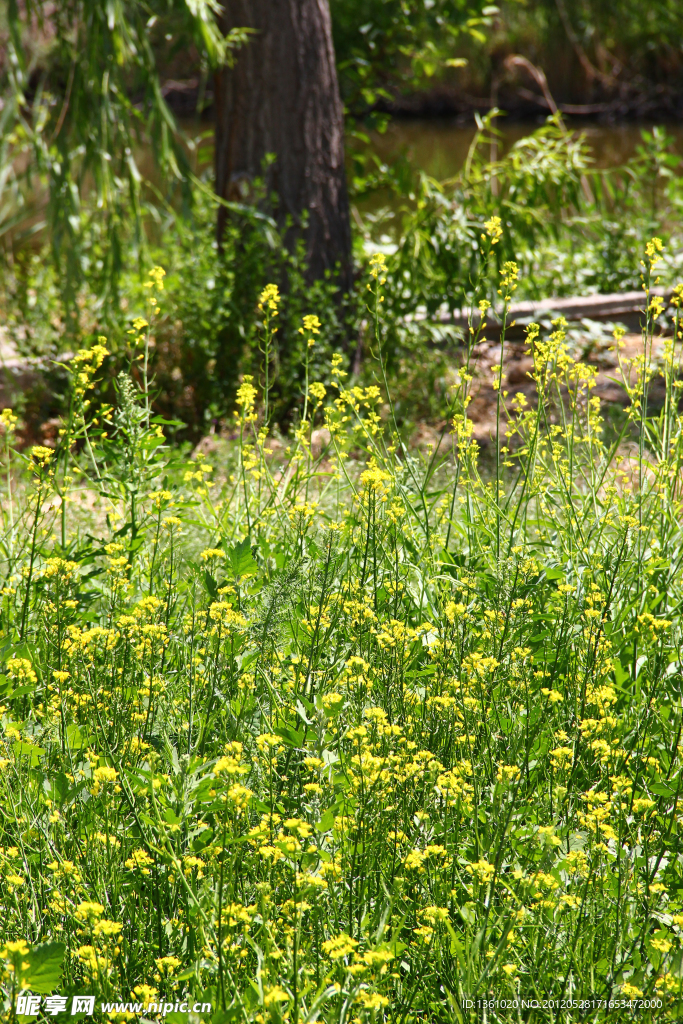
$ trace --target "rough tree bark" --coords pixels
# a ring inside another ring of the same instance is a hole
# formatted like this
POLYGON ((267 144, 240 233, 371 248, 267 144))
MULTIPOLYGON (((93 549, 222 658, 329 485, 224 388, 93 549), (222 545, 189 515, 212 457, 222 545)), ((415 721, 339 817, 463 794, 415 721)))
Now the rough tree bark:
MULTIPOLYGON (((282 227, 290 217, 293 227, 285 237, 290 247, 301 233, 303 216, 309 215, 303 234, 311 281, 338 267, 338 283, 345 292, 351 285, 351 238, 344 161, 343 112, 338 88, 328 0, 225 0, 222 28, 252 27, 256 32, 238 52, 234 67, 221 70, 216 77, 216 191, 223 199, 242 200, 256 177, 264 179, 268 196, 276 194, 276 218, 282 227), (276 158, 268 165, 270 154, 276 158)), ((219 241, 225 225, 226 211, 222 207, 218 219, 219 241)))

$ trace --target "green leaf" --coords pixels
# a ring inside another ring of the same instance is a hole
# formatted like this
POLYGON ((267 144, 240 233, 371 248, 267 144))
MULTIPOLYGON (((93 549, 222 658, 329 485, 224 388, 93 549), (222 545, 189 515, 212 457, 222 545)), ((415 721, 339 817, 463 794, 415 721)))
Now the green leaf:
POLYGON ((4 699, 9 700, 13 700, 19 697, 32 693, 36 690, 36 684, 26 684, 28 685, 19 686, 10 693, 5 695, 4 699))
POLYGON ((459 912, 462 919, 467 925, 473 926, 476 921, 476 916, 473 903, 468 903, 459 907, 459 912))
POLYGON ((301 747, 303 744, 304 738, 303 734, 286 725, 282 725, 273 729, 274 734, 281 738, 285 744, 294 747, 301 747))
POLYGON ((192 966, 184 970, 179 974, 175 976, 176 980, 180 981, 187 980, 195 975, 197 968, 194 963, 192 966))
POLYGON ((178 427, 185 427, 186 425, 183 421, 176 419, 166 419, 161 416, 156 416, 151 418, 150 423, 156 425, 164 425, 178 427))
POLYGON ((616 681, 618 686, 622 687, 626 682, 630 680, 630 675, 628 671, 624 669, 620 661, 614 658, 612 665, 616 681))
POLYGON ((74 750, 81 749, 85 744, 78 725, 74 723, 67 727, 66 733, 67 745, 70 749, 74 750))
POLYGON ((146 451, 155 449, 163 445, 165 445, 166 441, 164 437, 149 437, 142 440, 140 444, 140 449, 146 451))
POLYGON ((36 767, 41 756, 45 755, 45 749, 30 743, 16 741, 12 748, 15 758, 26 756, 30 756, 30 767, 36 767))
POLYGON ((253 575, 257 573, 258 567, 253 558, 250 539, 248 537, 243 539, 240 543, 232 547, 226 547, 225 549, 233 574, 237 577, 243 577, 253 575))
POLYGON ((33 947, 24 959, 29 965, 28 969, 23 976, 24 988, 39 994, 49 994, 59 987, 61 979, 62 967, 65 951, 65 944, 61 942, 50 942, 33 947))
POLYGON ((61 772, 52 778, 52 788, 51 786, 52 799, 60 805, 64 803, 69 791, 69 782, 64 773, 61 772))
POLYGON ((218 596, 218 584, 214 577, 205 569, 204 576, 204 581, 207 592, 212 600, 216 600, 218 596))
POLYGON ((668 797, 673 797, 677 795, 678 789, 672 785, 661 782, 655 782, 650 785, 650 788, 653 793, 659 796, 668 797))
POLYGON ((328 832, 333 828, 335 815, 335 808, 328 808, 323 814, 320 820, 316 823, 315 828, 321 832, 328 832))

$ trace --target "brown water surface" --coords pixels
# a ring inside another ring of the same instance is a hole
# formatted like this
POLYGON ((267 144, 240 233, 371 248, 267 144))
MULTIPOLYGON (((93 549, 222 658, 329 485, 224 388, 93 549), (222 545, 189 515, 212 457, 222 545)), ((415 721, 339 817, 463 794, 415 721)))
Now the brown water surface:
MULTIPOLYGON (((414 167, 441 181, 455 176, 463 167, 476 130, 474 124, 466 127, 454 120, 420 119, 397 119, 390 122, 385 133, 369 132, 370 148, 386 163, 392 163, 402 156, 414 167)), ((642 133, 653 131, 654 123, 601 124, 566 118, 566 125, 572 131, 584 133, 591 150, 595 168, 607 169, 621 166, 634 156, 643 142, 642 133)), ((206 122, 180 121, 183 130, 196 147, 197 164, 201 170, 213 162, 213 127, 206 122)), ((536 131, 542 122, 507 122, 502 116, 496 123, 502 134, 498 155, 502 156, 518 141, 536 131)), ((672 140, 672 151, 683 156, 683 123, 662 125, 672 140)), ((357 149, 359 144, 350 141, 349 150, 357 149)))
MULTIPOLYGON (((454 177, 463 166, 475 134, 475 126, 462 126, 454 120, 393 120, 383 135, 371 133, 371 146, 384 162, 390 163, 402 155, 413 165, 438 180, 454 177)), ((642 132, 652 132, 653 123, 604 125, 572 119, 565 119, 569 130, 584 133, 591 150, 595 167, 604 169, 621 166, 634 156, 643 143, 642 132)), ((539 122, 506 122, 503 117, 497 120, 497 127, 502 133, 499 156, 508 151, 514 143, 531 134, 540 126, 539 122)), ((683 156, 683 124, 677 123, 662 126, 672 139, 672 150, 683 156)))

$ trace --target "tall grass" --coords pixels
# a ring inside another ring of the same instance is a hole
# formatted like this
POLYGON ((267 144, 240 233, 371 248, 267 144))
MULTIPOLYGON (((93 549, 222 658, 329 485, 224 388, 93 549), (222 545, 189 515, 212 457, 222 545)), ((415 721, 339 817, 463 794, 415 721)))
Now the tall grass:
MULTIPOLYGON (((475 328, 452 397, 443 443, 426 459, 407 450, 397 431, 383 367, 384 256, 373 257, 368 298, 379 381, 365 388, 347 386, 342 357, 334 356, 327 388, 307 373, 320 325, 314 313, 303 318, 306 364, 303 416, 285 448, 269 437, 268 398, 245 376, 238 391, 234 444, 226 465, 198 455, 180 465, 151 409, 150 342, 164 299, 162 272, 149 277, 149 316, 131 326, 132 367, 119 378, 116 410, 88 405, 107 341, 71 360, 71 408, 56 449, 13 450, 13 413, 3 412, 6 471, 3 524, 0 908, 5 1016, 11 1020, 18 990, 95 993, 100 1001, 181 1002, 186 993, 211 1005, 214 1021, 350 1021, 600 1020, 625 1002, 645 1020, 678 1019, 681 1012, 683 885, 678 805, 683 785, 680 627, 683 424, 679 412, 680 288, 674 297, 674 331, 658 364, 652 347, 664 315, 662 300, 650 297, 662 244, 654 238, 643 257, 643 353, 630 365, 619 355, 630 406, 622 437, 605 439, 593 368, 570 360, 559 320, 548 338, 528 327, 538 402, 529 406, 494 377, 501 414, 495 472, 483 473, 468 418, 475 328), (654 410, 649 395, 655 373, 664 377, 665 404, 654 410)), ((269 285, 259 307, 266 383, 281 300, 269 285)), ((507 261, 501 277, 500 300, 505 318, 519 270, 507 261)), ((502 232, 493 217, 480 240, 485 266, 502 232)))

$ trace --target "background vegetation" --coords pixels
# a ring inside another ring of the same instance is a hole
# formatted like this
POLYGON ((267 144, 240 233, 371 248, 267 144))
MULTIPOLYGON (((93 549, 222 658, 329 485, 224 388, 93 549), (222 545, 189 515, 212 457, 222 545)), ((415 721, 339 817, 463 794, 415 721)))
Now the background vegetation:
POLYGON ((676 4, 665 0, 646 5, 638 0, 612 5, 596 0, 542 0, 534 4, 513 0, 495 5, 473 5, 451 0, 403 5, 372 0, 362 5, 351 0, 332 0, 335 40, 340 65, 342 89, 353 111, 373 106, 378 98, 411 109, 432 109, 438 113, 467 108, 467 98, 504 94, 506 109, 528 110, 544 106, 542 96, 531 78, 505 64, 507 58, 518 53, 543 69, 557 103, 594 106, 584 113, 641 114, 667 110, 670 116, 679 111, 682 66, 680 47, 681 14, 676 4))
MULTIPOLYGON (((196 71, 199 103, 211 93, 211 70, 245 41, 238 31, 222 41, 215 27, 211 4, 120 5, 115 16, 73 0, 55 22, 42 16, 42 4, 3 8, 6 59, 2 63, 5 102, 0 123, 2 287, 4 321, 14 354, 48 360, 106 332, 112 354, 104 370, 109 401, 131 321, 141 310, 142 282, 148 267, 161 262, 168 270, 166 307, 154 343, 158 412, 187 423, 186 438, 195 438, 230 415, 240 373, 253 372, 261 361, 253 329, 256 300, 265 280, 287 281, 274 360, 277 419, 287 423, 301 412, 299 322, 305 307, 319 310, 327 348, 344 352, 348 367, 362 373, 366 346, 363 302, 352 296, 343 308, 323 281, 308 292, 301 252, 287 252, 257 188, 250 204, 231 204, 228 232, 220 255, 215 243, 211 177, 192 140, 181 134, 159 86, 164 72, 196 71)), ((363 295, 363 253, 380 247, 388 254, 388 369, 407 364, 418 350, 438 376, 443 346, 458 340, 452 331, 430 325, 406 327, 405 315, 458 308, 481 269, 477 238, 490 215, 501 215, 504 235, 488 285, 493 296, 498 267, 514 256, 524 269, 519 298, 616 290, 637 285, 637 253, 653 233, 671 243, 663 282, 673 281, 679 247, 681 199, 679 161, 665 129, 646 132, 638 154, 626 166, 609 172, 593 170, 587 145, 558 116, 500 159, 495 117, 483 120, 462 173, 449 183, 430 180, 403 160, 382 166, 363 134, 403 97, 428 97, 435 82, 442 91, 490 90, 495 64, 497 99, 505 101, 505 56, 520 51, 546 69, 560 101, 569 97, 552 78, 560 46, 572 56, 570 80, 577 84, 590 64, 591 88, 612 95, 602 78, 609 73, 645 90, 663 83, 676 94, 679 15, 675 4, 631 5, 617 13, 596 3, 475 7, 451 2, 403 7, 394 4, 366 5, 363 20, 352 3, 338 1, 332 5, 341 84, 350 114, 350 188, 358 209, 374 211, 355 218, 359 295, 363 295)), ((55 368, 28 387, 8 376, 9 398, 20 408, 33 437, 59 412, 65 379, 55 368)), ((424 403, 415 415, 435 415, 424 403)))

